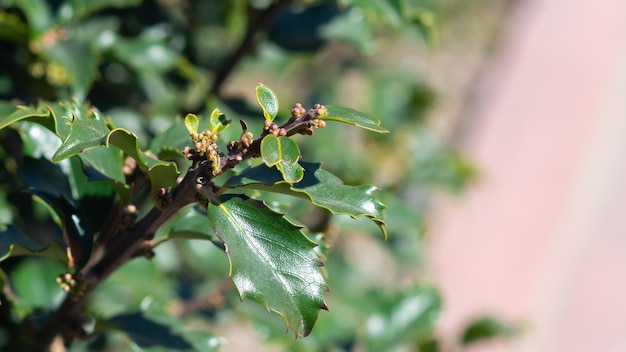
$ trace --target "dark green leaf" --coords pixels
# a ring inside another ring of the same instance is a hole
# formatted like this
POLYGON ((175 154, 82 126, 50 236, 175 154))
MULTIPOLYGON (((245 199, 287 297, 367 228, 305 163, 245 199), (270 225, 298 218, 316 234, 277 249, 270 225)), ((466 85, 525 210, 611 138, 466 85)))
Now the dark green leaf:
POLYGON ((388 130, 380 126, 380 120, 370 115, 359 112, 350 108, 339 106, 329 105, 326 106, 328 111, 327 115, 320 117, 324 120, 332 120, 354 125, 368 130, 380 133, 388 133, 388 130))
POLYGON ((29 255, 37 255, 51 258, 63 261, 67 260, 66 252, 62 237, 60 235, 53 238, 40 239, 36 239, 23 233, 18 229, 12 225, 6 225, 3 231, 0 231, 0 262, 10 257, 29 255))
POLYGON ((230 276, 242 299, 248 297, 282 316, 286 321, 288 328, 292 328, 298 336, 305 336, 309 334, 318 316, 319 310, 326 307, 322 293, 327 287, 319 270, 320 262, 313 249, 316 245, 303 234, 300 229, 289 222, 282 215, 271 210, 261 202, 234 196, 224 199, 222 203, 209 205, 208 214, 217 235, 225 244, 231 265, 230 276))
POLYGON ((18 105, 10 109, 6 103, 2 107, 1 111, 4 115, 0 116, 0 129, 4 128, 16 122, 23 120, 27 120, 39 123, 43 125, 51 131, 56 132, 55 122, 50 110, 45 105, 41 104, 36 108, 18 105), (8 112, 12 110, 12 112, 8 112))
POLYGON ((193 206, 187 208, 175 216, 174 219, 164 226, 160 228, 155 237, 156 239, 163 238, 167 239, 172 238, 201 239, 208 240, 212 240, 214 236, 214 231, 211 224, 207 218, 206 212, 198 207, 193 206))
POLYGON ((142 313, 132 313, 130 314, 119 315, 109 319, 109 323, 114 324, 122 331, 126 332, 135 343, 142 347, 159 346, 179 350, 191 349, 194 347, 178 335, 173 333, 168 326, 153 322, 145 318, 142 313))
POLYGON ((52 161, 59 161, 81 153, 86 150, 96 148, 104 144, 110 131, 104 120, 96 110, 92 109, 88 110, 85 114, 79 114, 83 111, 77 109, 72 112, 71 117, 67 119, 66 123, 69 127, 69 132, 62 144, 53 156, 52 161))
POLYGON ((300 164, 304 169, 304 175, 303 180, 290 186, 281 183, 282 175, 263 164, 246 169, 238 175, 228 180, 224 186, 231 187, 243 187, 261 189, 308 198, 314 204, 330 211, 334 214, 348 215, 354 218, 366 216, 376 223, 386 237, 386 229, 383 219, 383 210, 386 206, 372 195, 377 188, 369 185, 353 186, 345 185, 339 178, 320 168, 321 164, 301 162, 300 164))
POLYGON ((93 244, 93 238, 94 234, 83 217, 78 208, 63 196, 55 193, 49 193, 33 189, 27 190, 38 197, 51 207, 56 213, 61 222, 63 233, 63 240, 66 246, 69 250, 67 254, 69 261, 68 267, 75 267, 78 271, 88 261, 93 244))
POLYGON ((462 344, 465 345, 481 340, 497 337, 511 337, 515 332, 514 328, 503 323, 492 317, 482 317, 475 320, 468 325, 462 335, 461 340, 462 344))
POLYGON ((365 322, 367 347, 368 351, 379 351, 391 348, 399 343, 403 342, 406 338, 428 332, 433 328, 441 309, 441 299, 438 292, 434 288, 416 287, 406 292, 402 293, 397 297, 392 298, 386 309, 370 315, 365 322))
POLYGON ((123 172, 123 163, 124 163, 122 150, 114 146, 110 146, 107 148, 102 146, 98 148, 88 150, 80 154, 79 157, 86 167, 92 168, 104 177, 103 179, 109 179, 117 182, 121 184, 125 184, 125 176, 123 172))
POLYGON ((137 138, 134 134, 123 129, 116 129, 111 131, 106 141, 107 146, 111 144, 116 146, 122 150, 128 155, 137 161, 137 165, 146 172, 151 181, 152 193, 154 198, 160 189, 176 185, 176 180, 179 173, 176 164, 172 162, 165 162, 157 159, 139 150, 137 138))
POLYGON ((263 111, 264 116, 266 120, 273 121, 277 114, 279 106, 278 101, 273 91, 267 87, 261 84, 259 84, 256 89, 256 96, 258 104, 260 105, 263 111))

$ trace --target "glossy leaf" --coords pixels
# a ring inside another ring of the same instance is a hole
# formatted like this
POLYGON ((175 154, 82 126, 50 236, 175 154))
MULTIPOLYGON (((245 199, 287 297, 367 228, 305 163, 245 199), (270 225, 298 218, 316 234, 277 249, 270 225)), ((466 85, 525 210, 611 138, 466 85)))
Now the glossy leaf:
POLYGON ((36 108, 28 106, 21 106, 23 105, 14 106, 11 113, 7 114, 10 110, 5 104, 0 111, 5 115, 0 116, 0 130, 18 121, 25 120, 36 122, 41 124, 50 130, 54 132, 56 131, 54 118, 50 110, 45 105, 41 104, 36 108))
POLYGON ((267 87, 261 84, 259 84, 256 89, 256 96, 258 104, 260 105, 263 111, 263 114, 266 120, 273 121, 277 114, 279 106, 277 98, 273 91, 267 87))
POLYGON ((198 131, 199 121, 197 115, 193 114, 187 114, 184 120, 185 127, 186 127, 188 132, 191 134, 191 133, 195 133, 198 131))
POLYGON ((292 328, 299 337, 309 335, 318 316, 319 310, 326 307, 322 293, 327 288, 319 269, 320 261, 314 251, 316 244, 312 242, 301 232, 300 228, 287 221, 282 215, 271 210, 261 202, 235 196, 223 199, 220 204, 209 204, 208 214, 217 235, 225 244, 227 254, 231 263, 230 276, 242 299, 248 297, 282 316, 285 320, 288 328, 292 328))
POLYGON ((302 166, 298 163, 290 164, 285 161, 281 161, 275 166, 280 172, 284 180, 289 183, 292 184, 300 182, 304 176, 304 170, 302 166))
POLYGON ((327 115, 320 117, 324 120, 331 120, 354 125, 378 133, 388 133, 388 130, 380 126, 380 120, 368 114, 362 113, 350 108, 332 105, 326 105, 328 111, 327 115))
POLYGON ((287 137, 280 137, 270 134, 263 138, 260 149, 261 151, 261 156, 265 164, 270 167, 274 166, 281 162, 291 165, 296 164, 300 157, 300 151, 296 142, 287 137))
POLYGON ((106 145, 114 145, 121 149, 128 155, 137 161, 137 165, 146 172, 151 181, 152 193, 153 197, 163 188, 174 186, 179 173, 176 164, 172 162, 165 162, 154 158, 139 150, 137 137, 132 133, 123 129, 115 129, 107 136, 106 145))
POLYGON ((69 133, 61 145, 52 158, 53 161, 59 161, 81 153, 86 150, 93 149, 105 144, 106 138, 110 131, 104 120, 96 110, 92 109, 88 110, 86 114, 80 114, 81 110, 77 109, 71 112, 71 117, 67 118, 65 122, 69 129, 69 133))
POLYGON ((365 322, 367 351, 379 351, 387 349, 391 349, 397 344, 412 336, 427 332, 433 329, 439 315, 441 308, 441 299, 438 292, 434 288, 422 287, 416 287, 391 298, 385 308, 369 316, 365 322))
POLYGON ((345 185, 340 179, 329 172, 320 168, 321 164, 300 162, 304 169, 304 176, 301 181, 290 186, 283 183, 281 174, 263 164, 258 166, 246 169, 226 182, 225 187, 243 187, 267 190, 307 198, 314 204, 330 211, 334 214, 348 215, 354 218, 365 216, 369 218, 377 224, 386 237, 386 229, 383 217, 383 211, 386 206, 373 196, 376 187, 367 185, 355 186, 345 185))

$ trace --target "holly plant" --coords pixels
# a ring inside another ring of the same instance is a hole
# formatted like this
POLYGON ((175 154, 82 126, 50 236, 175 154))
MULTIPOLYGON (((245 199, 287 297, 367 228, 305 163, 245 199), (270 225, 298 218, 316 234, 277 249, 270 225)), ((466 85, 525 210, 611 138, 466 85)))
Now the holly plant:
MULTIPOLYGON (((268 87, 260 85, 255 89, 262 116, 256 130, 243 119, 234 124, 241 128, 238 139, 224 140, 233 127, 230 119, 217 108, 208 116, 187 115, 176 120, 147 144, 130 130, 117 127, 95 107, 75 101, 41 102, 36 106, 17 106, 7 103, 0 107, 0 129, 8 128, 17 132, 24 156, 20 163, 25 187, 20 191, 45 209, 60 229, 44 236, 32 234, 27 226, 5 225, 0 237, 0 260, 20 256, 45 256, 61 262, 56 283, 66 294, 61 302, 49 311, 22 311, 24 324, 20 345, 26 350, 45 350, 59 341, 69 346, 74 340, 105 332, 117 323, 87 313, 90 299, 104 280, 128 261, 153 259, 155 247, 174 239, 200 239, 223 250, 229 261, 229 277, 242 300, 247 297, 281 316, 297 337, 307 336, 314 327, 320 309, 329 309, 323 296, 328 289, 322 269, 324 256, 310 232, 280 211, 276 204, 263 200, 275 193, 301 198, 331 213, 371 219, 386 234, 383 212, 384 206, 374 195, 376 188, 368 185, 348 186, 316 162, 303 161, 296 136, 311 136, 330 122, 342 122, 379 133, 387 133, 376 118, 345 107, 316 104, 308 108, 295 104, 288 119, 278 119, 278 99, 268 87), (113 193, 108 207, 90 208, 86 199, 113 193)), ((197 347, 197 339, 161 341, 163 347, 197 347)), ((4 282, 8 304, 19 305, 19 299, 12 296, 8 282, 4 282)), ((140 346, 142 334, 128 332, 140 346)))

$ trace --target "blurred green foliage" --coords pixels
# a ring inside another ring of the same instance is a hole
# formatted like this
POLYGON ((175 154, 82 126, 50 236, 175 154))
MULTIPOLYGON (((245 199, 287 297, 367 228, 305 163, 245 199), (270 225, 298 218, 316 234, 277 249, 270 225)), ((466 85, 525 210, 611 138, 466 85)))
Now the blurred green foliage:
MULTIPOLYGON (((324 168, 341 177, 348 184, 374 183, 381 186, 379 196, 385 204, 389 241, 365 233, 378 231, 373 223, 344 217, 334 217, 299 200, 267 193, 268 203, 309 227, 326 264, 329 312, 322 313, 311 335, 301 340, 285 334, 284 320, 256 305, 241 303, 228 278, 229 263, 220 249, 200 240, 169 241, 157 247, 154 260, 133 260, 116 272, 94 293, 87 307, 91 317, 88 339, 73 344, 70 350, 158 351, 176 349, 215 350, 230 338, 249 340, 253 347, 293 351, 392 350, 436 350, 435 324, 442 304, 439 292, 421 277, 423 224, 422 216, 433 190, 444 188, 459 192, 472 174, 472 168, 460 155, 446 146, 426 127, 425 115, 437 96, 420 78, 403 46, 438 45, 432 4, 422 0, 257 1, 23 0, 0 0, 0 116, 12 113, 15 101, 36 105, 38 101, 88 100, 116 125, 135 133, 138 148, 154 148, 175 134, 166 128, 189 112, 208 116, 216 106, 230 119, 244 118, 251 124, 260 125, 252 88, 262 81, 272 87, 281 102, 343 104, 377 116, 391 135, 375 135, 339 124, 316 132, 313 139, 297 139, 304 160, 324 160, 324 168), (377 59, 383 50, 385 60, 377 59)), ((55 231, 53 213, 21 189, 32 184, 62 189, 64 194, 81 198, 79 206, 101 214, 112 204, 111 185, 96 181, 79 196, 73 183, 94 180, 81 174, 80 166, 66 160, 41 170, 41 163, 60 145, 45 129, 23 121, 17 129, 0 129, 0 221, 11 229, 27 228, 34 241, 53 249, 61 234, 55 231)), ((53 280, 64 271, 53 258, 11 257, 0 264, 4 289, 0 297, 0 348, 11 348, 9 336, 17 333, 23 318, 33 319, 59 304, 60 290, 53 280)), ((277 116, 289 116, 290 106, 280 105, 277 116)))

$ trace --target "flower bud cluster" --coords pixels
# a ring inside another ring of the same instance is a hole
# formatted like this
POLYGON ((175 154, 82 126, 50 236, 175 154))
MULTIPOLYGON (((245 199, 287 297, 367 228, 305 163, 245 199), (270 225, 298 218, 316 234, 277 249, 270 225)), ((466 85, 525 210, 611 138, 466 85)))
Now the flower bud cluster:
POLYGON ((218 134, 208 130, 206 130, 200 133, 194 132, 190 134, 193 145, 193 147, 185 147, 182 151, 186 158, 197 160, 204 158, 211 163, 211 166, 215 174, 219 169, 220 159, 217 142, 218 138, 218 134))
POLYGON ((286 129, 280 127, 276 124, 271 121, 267 120, 264 123, 264 130, 267 131, 275 136, 285 136, 287 133, 286 129))
POLYGON ((56 282, 59 287, 65 292, 74 294, 78 295, 82 295, 86 290, 86 286, 79 274, 72 274, 68 272, 60 275, 56 278, 56 282))
POLYGON ((292 111, 291 112, 293 117, 297 118, 305 114, 306 113, 306 109, 299 103, 296 103, 292 109, 292 111))

